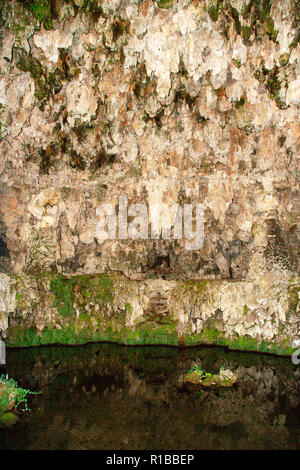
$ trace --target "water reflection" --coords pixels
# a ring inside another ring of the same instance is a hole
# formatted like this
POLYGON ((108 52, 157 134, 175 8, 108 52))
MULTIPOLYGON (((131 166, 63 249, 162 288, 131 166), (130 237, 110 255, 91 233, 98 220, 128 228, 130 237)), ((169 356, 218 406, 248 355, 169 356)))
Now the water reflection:
POLYGON ((300 399, 299 394, 300 368, 293 365, 289 359, 250 354, 230 353, 215 348, 177 349, 159 347, 127 348, 105 344, 71 348, 57 347, 7 351, 7 366, 9 375, 17 379, 22 386, 43 392, 31 399, 31 412, 21 416, 21 421, 11 430, 0 430, 0 449, 224 449, 296 449, 300 447, 300 399), (238 386, 233 389, 196 392, 181 389, 178 385, 179 381, 195 361, 202 369, 215 373, 223 366, 236 372, 239 377, 238 386))

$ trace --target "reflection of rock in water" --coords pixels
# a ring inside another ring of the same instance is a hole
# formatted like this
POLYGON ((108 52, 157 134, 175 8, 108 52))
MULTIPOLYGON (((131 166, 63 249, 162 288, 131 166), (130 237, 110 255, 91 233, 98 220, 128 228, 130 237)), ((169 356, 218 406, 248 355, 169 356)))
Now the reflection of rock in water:
POLYGON ((18 441, 24 448, 77 449, 235 449, 297 448, 300 425, 299 373, 288 360, 253 355, 225 354, 217 349, 181 350, 162 348, 120 348, 109 345, 92 345, 82 348, 50 348, 10 353, 8 358, 10 373, 30 388, 44 392, 33 398, 32 414, 27 417, 26 433, 0 443, 0 448, 10 448, 18 441), (236 389, 212 390, 191 394, 178 390, 177 386, 179 379, 190 368, 193 361, 200 363, 202 368, 216 373, 222 365, 238 373, 239 381, 236 389))
POLYGON ((144 378, 140 378, 137 371, 134 371, 130 366, 126 366, 124 371, 127 380, 129 384, 129 388, 128 392, 129 396, 133 397, 137 400, 141 401, 148 404, 158 405, 163 403, 167 404, 169 403, 168 392, 168 384, 164 382, 162 383, 159 381, 148 381, 144 378))

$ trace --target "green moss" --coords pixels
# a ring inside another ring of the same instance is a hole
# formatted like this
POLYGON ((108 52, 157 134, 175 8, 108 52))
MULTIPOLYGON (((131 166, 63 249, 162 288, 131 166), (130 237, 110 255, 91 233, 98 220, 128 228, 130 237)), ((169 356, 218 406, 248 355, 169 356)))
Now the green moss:
POLYGON ((242 9, 241 14, 244 19, 248 19, 250 15, 251 9, 251 2, 249 3, 244 5, 242 9))
POLYGON ((215 22, 217 21, 219 15, 219 11, 217 6, 211 6, 208 11, 209 14, 212 20, 215 22))
POLYGON ((57 307, 60 314, 65 317, 69 317, 74 313, 74 309, 73 305, 74 301, 74 294, 73 290, 74 278, 66 279, 59 274, 52 279, 51 278, 50 287, 50 291, 54 294, 56 298, 53 304, 53 306, 57 307))
POLYGON ((292 49, 296 47, 297 47, 298 43, 299 45, 300 39, 300 34, 299 32, 297 36, 295 36, 295 37, 289 46, 290 49, 292 49))
POLYGON ((70 278, 66 278, 59 274, 51 279, 50 286, 50 291, 56 296, 53 306, 58 308, 58 312, 64 317, 71 317, 74 313, 74 306, 75 298, 77 304, 84 307, 89 302, 102 305, 112 302, 114 290, 113 285, 113 281, 105 274, 97 276, 75 276, 70 278))
POLYGON ((53 29, 52 19, 51 8, 51 1, 49 0, 33 0, 28 6, 29 10, 33 13, 34 17, 38 19, 40 25, 42 21, 44 26, 46 30, 53 29))
POLYGON ((224 9, 224 1, 222 0, 214 0, 210 5, 208 9, 208 12, 212 20, 212 21, 216 22, 217 21, 220 14, 224 9))
POLYGON ((275 100, 277 106, 281 109, 286 109, 288 106, 282 101, 280 96, 281 82, 279 79, 279 73, 280 71, 278 66, 273 66, 272 70, 268 70, 263 63, 262 69, 255 72, 255 78, 265 85, 268 90, 270 94, 270 98, 275 100))
POLYGON ((241 30, 243 38, 246 41, 248 41, 252 33, 252 31, 250 26, 242 26, 241 30))
POLYGON ((237 381, 238 377, 229 370, 226 371, 225 378, 223 372, 222 374, 223 366, 220 370, 220 374, 212 374, 208 372, 204 372, 196 363, 193 368, 189 371, 188 371, 183 380, 183 383, 190 383, 194 384, 199 385, 206 388, 213 387, 230 387, 237 381))
POLYGON ((281 355, 291 355, 294 349, 286 345, 287 341, 276 343, 259 342, 249 336, 238 337, 231 339, 225 337, 223 333, 213 328, 204 328, 200 334, 194 335, 186 335, 180 339, 177 333, 175 325, 172 323, 160 326, 149 324, 141 325, 135 329, 131 329, 127 327, 113 327, 99 323, 97 327, 87 327, 86 324, 81 325, 80 320, 75 326, 75 320, 72 325, 67 325, 59 329, 52 326, 48 326, 43 329, 41 337, 34 328, 23 329, 23 328, 9 327, 7 339, 7 346, 14 347, 20 347, 37 346, 49 344, 61 344, 68 345, 85 344, 89 342, 108 341, 124 344, 133 345, 153 344, 170 345, 177 346, 181 344, 188 346, 192 346, 204 344, 223 346, 230 350, 266 352, 281 355))
POLYGON ((125 308, 128 314, 130 314, 132 310, 132 307, 130 303, 125 303, 125 308))
POLYGON ((176 332, 172 331, 172 326, 166 325, 161 326, 158 328, 153 327, 153 324, 148 326, 144 326, 139 328, 134 332, 133 338, 130 333, 127 336, 127 344, 156 344, 177 345, 179 344, 178 339, 176 332))
POLYGON ((260 21, 263 22, 264 22, 270 13, 271 5, 271 0, 267 0, 259 1, 256 0, 256 3, 257 5, 262 4, 261 7, 260 21))
MULTIPOLYGON (((76 331, 74 326, 67 326, 60 329, 48 326, 43 329, 41 337, 38 335, 36 330, 32 328, 25 330, 18 328, 9 329, 9 337, 7 341, 7 345, 13 347, 22 347, 37 346, 49 344, 60 344, 69 345, 82 344, 89 341, 93 341, 94 336, 92 331, 89 334, 89 339, 85 338, 84 333, 84 329, 76 331)), ((100 339, 98 336, 96 340, 100 339)))
POLYGON ((277 69, 275 73, 272 72, 270 75, 266 85, 268 90, 269 90, 271 98, 277 98, 280 90, 281 84, 277 76, 277 69))
POLYGON ((169 9, 173 7, 173 0, 156 0, 157 6, 162 9, 169 9))
MULTIPOLYGON (((19 34, 25 32, 27 26, 33 23, 32 14, 21 1, 16 2, 12 2, 8 0, 0 0, 0 25, 5 27, 6 30, 8 30, 15 35, 15 44, 20 44, 24 38, 25 34, 19 34)), ((0 45, 2 38, 2 34, 0 31, 0 45)))
MULTIPOLYGON (((176 110, 178 106, 179 105, 184 101, 185 101, 189 108, 190 112, 192 112, 196 102, 196 98, 195 96, 191 96, 185 89, 184 83, 183 85, 181 82, 179 90, 176 91, 174 97, 174 102, 176 106, 175 109, 176 110)), ((187 72, 184 68, 183 64, 181 67, 181 72, 187 79, 188 77, 187 72)), ((163 110, 159 112, 161 113, 163 110)))
POLYGON ((79 314, 78 321, 83 323, 87 320, 88 316, 86 312, 82 312, 79 314))
POLYGON ((101 275, 98 282, 99 292, 100 299, 106 302, 111 302, 113 299, 113 291, 114 293, 113 281, 106 275, 101 275))
POLYGON ((239 17, 239 13, 238 10, 232 7, 231 8, 231 15, 234 20, 236 32, 239 34, 241 34, 242 27, 241 24, 239 17))
MULTIPOLYGON (((79 304, 84 304, 88 301, 92 301, 96 303, 100 304, 104 302, 112 302, 114 289, 113 285, 113 281, 105 274, 98 276, 83 276, 73 277, 73 283, 72 287, 74 291, 78 293, 80 298, 79 300, 79 304)), ((77 298, 78 301, 78 295, 77 298)))
POLYGON ((11 347, 20 347, 37 346, 49 344, 62 344, 67 345, 84 344, 89 342, 102 341, 110 341, 125 344, 155 344, 178 345, 178 338, 176 333, 172 329, 172 325, 168 325, 157 328, 149 325, 145 325, 134 330, 124 327, 118 330, 111 327, 98 325, 98 328, 76 327, 73 324, 59 329, 54 327, 48 326, 43 329, 41 337, 37 333, 34 329, 27 330, 17 329, 10 329, 7 340, 7 345, 11 347))
POLYGON ((35 82, 35 95, 39 100, 43 100, 47 96, 49 92, 49 88, 47 83, 46 74, 39 60, 34 58, 31 54, 20 48, 15 48, 14 53, 16 62, 16 66, 22 71, 30 73, 35 82))
POLYGON ((203 281, 199 281, 187 280, 184 284, 184 290, 187 291, 191 291, 198 294, 200 296, 206 292, 208 285, 208 281, 204 280, 203 281))
POLYGON ((270 15, 271 7, 271 0, 250 0, 249 4, 244 6, 242 12, 243 19, 250 21, 250 26, 242 26, 242 33, 245 40, 249 39, 253 31, 258 38, 259 33, 265 30, 269 36, 271 40, 276 41, 278 31, 275 30, 274 26, 274 22, 270 15))
POLYGON ((216 387, 214 386, 221 387, 226 387, 224 388, 231 387, 234 383, 235 382, 234 380, 226 379, 221 379, 218 375, 214 374, 204 379, 201 383, 202 386, 205 387, 216 387))
POLYGON ((49 98, 51 93, 56 94, 62 89, 62 80, 66 79, 70 80, 79 73, 79 69, 77 67, 70 70, 65 60, 66 52, 62 49, 60 49, 60 57, 62 64, 62 69, 57 68, 54 72, 47 72, 46 68, 41 63, 38 59, 34 58, 31 53, 26 51, 20 47, 14 47, 14 57, 15 63, 18 69, 24 72, 29 72, 35 83, 35 95, 39 101, 43 101, 49 98))
MULTIPOLYGON (((226 345, 226 340, 222 337, 221 332, 213 328, 203 328, 202 332, 198 335, 197 340, 195 337, 195 339, 201 343, 216 344, 222 345, 226 345)), ((194 339, 191 341, 194 342, 194 339)))
POLYGON ((18 347, 40 346, 40 338, 37 333, 36 328, 23 326, 23 327, 14 326, 9 328, 9 337, 7 341, 7 345, 18 347))
POLYGON ((252 35, 256 38, 261 38, 262 34, 268 34, 270 39, 276 42, 277 38, 278 32, 275 28, 274 21, 270 15, 271 9, 271 0, 250 0, 243 7, 241 13, 228 2, 223 3, 214 1, 209 8, 209 13, 213 21, 217 20, 221 10, 223 14, 223 35, 229 39, 228 33, 230 22, 233 20, 236 32, 242 35, 245 42, 248 42, 252 35))
POLYGON ((240 59, 236 58, 233 58, 232 60, 234 64, 235 64, 237 68, 240 68, 241 67, 241 63, 240 59))
MULTIPOLYGON (((214 316, 209 319, 200 334, 185 334, 182 338, 177 331, 177 323, 168 315, 162 316, 157 313, 147 312, 144 323, 128 328, 126 324, 126 315, 131 314, 133 308, 129 302, 125 302, 125 309, 114 309, 113 301, 115 296, 121 295, 126 297, 127 291, 117 274, 102 274, 91 276, 74 276, 68 279, 59 274, 44 273, 39 275, 27 276, 28 282, 21 276, 14 276, 15 280, 13 287, 18 293, 17 314, 12 317, 7 333, 7 346, 38 346, 42 344, 82 344, 93 341, 112 341, 125 344, 151 344, 182 345, 213 344, 227 347, 234 350, 272 352, 278 354, 290 354, 294 351, 288 346, 291 341, 285 337, 283 330, 271 343, 257 341, 249 336, 239 337, 227 337, 224 331, 223 321, 217 309, 214 316), (38 289, 41 305, 49 295, 49 285, 52 296, 53 306, 57 308, 57 315, 50 324, 45 317, 45 326, 40 334, 34 326, 34 317, 25 313, 35 310, 35 305, 31 305, 27 298, 26 291, 26 285, 33 285, 38 289)), ((180 282, 174 291, 174 296, 178 299, 187 296, 196 302, 204 300, 213 304, 213 292, 210 281, 189 281, 180 282)), ((294 285, 289 285, 290 311, 297 312, 297 306, 299 287, 294 285)), ((242 314, 246 315, 248 311, 248 306, 244 305, 242 314)))
POLYGON ((282 355, 288 354, 292 354, 294 348, 288 347, 283 344, 270 343, 265 341, 259 342, 253 338, 246 336, 237 338, 232 341, 228 342, 228 346, 232 349, 247 351, 255 351, 271 353, 282 355))
POLYGON ((82 342, 80 333, 76 334, 74 326, 67 326, 60 329, 55 328, 47 327, 43 329, 41 338, 40 339, 41 344, 81 344, 82 342))
POLYGON ((297 313, 297 308, 299 304, 299 297, 300 287, 295 285, 294 286, 290 286, 288 290, 289 298, 289 310, 295 314, 297 313))
POLYGON ((287 53, 285 53, 281 55, 279 61, 281 66, 285 66, 288 63, 289 59, 289 54, 287 53))
POLYGON ((105 14, 100 0, 82 0, 81 10, 84 14, 88 14, 88 15, 92 21, 94 23, 98 21, 100 17, 106 18, 105 17, 109 16, 105 14))
POLYGON ((275 29, 274 20, 270 17, 269 16, 266 22, 266 29, 270 39, 275 42, 276 42, 277 37, 278 33, 278 30, 275 29))
POLYGON ((211 344, 228 347, 230 350, 253 351, 271 353, 282 355, 290 355, 293 353, 294 349, 284 344, 284 341, 276 343, 276 339, 273 343, 268 343, 264 341, 259 342, 254 338, 247 335, 241 337, 237 336, 234 338, 228 338, 221 332, 213 328, 203 328, 200 334, 183 337, 186 345, 205 344, 211 344))

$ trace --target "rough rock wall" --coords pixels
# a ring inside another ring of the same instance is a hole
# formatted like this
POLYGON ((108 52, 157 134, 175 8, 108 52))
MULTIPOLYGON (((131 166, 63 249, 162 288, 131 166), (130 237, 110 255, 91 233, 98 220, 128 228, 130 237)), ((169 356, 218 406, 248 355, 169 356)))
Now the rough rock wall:
MULTIPOLYGON (((59 276, 76 276, 77 280, 105 273, 113 284, 114 313, 123 316, 114 328, 135 328, 139 325, 175 324, 177 336, 200 334, 211 325, 227 337, 248 335, 256 339, 290 344, 299 334, 298 280, 299 268, 299 206, 300 83, 299 8, 297 1, 209 0, 205 2, 161 0, 154 2, 64 0, 0 1, 2 14, 0 46, 1 178, 0 262, 1 270, 12 275, 12 283, 28 285, 27 300, 19 293, 15 319, 25 318, 40 334, 48 321, 56 329, 65 327, 76 310, 75 304, 67 318, 59 314, 57 300, 61 295, 55 287, 62 280, 72 290, 68 302, 75 302, 74 283, 59 276), (117 206, 120 194, 127 194, 128 203, 204 204, 204 246, 199 250, 186 250, 184 239, 101 240, 97 233, 97 207, 105 202, 117 206), (127 284, 126 296, 121 289, 115 275, 127 284), (209 281, 206 296, 202 296, 203 281, 209 281), (46 272, 48 281, 39 281, 46 272)), ((102 332, 103 320, 99 313, 99 300, 84 303, 89 321, 92 315, 102 332)))

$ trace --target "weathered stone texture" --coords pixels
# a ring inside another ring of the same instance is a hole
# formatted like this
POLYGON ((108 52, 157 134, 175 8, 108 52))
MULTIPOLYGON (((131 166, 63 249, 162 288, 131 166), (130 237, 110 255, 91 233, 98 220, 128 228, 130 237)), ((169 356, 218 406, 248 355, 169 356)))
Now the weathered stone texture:
POLYGON ((289 341, 299 334, 297 313, 289 307, 289 288, 297 289, 299 269, 299 162, 300 128, 299 120, 300 90, 299 6, 295 0, 251 1, 196 1, 153 2, 61 0, 46 1, 40 13, 32 6, 40 2, 0 2, 2 14, 0 42, 1 200, 0 232, 9 250, 10 262, 0 264, 12 274, 33 276, 47 273, 79 276, 116 272, 133 283, 127 301, 133 306, 126 321, 133 329, 136 318, 145 319, 151 310, 160 309, 161 315, 172 312, 179 332, 200 333, 205 321, 218 311, 225 334, 249 335, 258 340, 272 340, 279 334, 280 324, 289 318, 293 327, 287 328, 289 341), (104 202, 117 205, 120 194, 127 194, 129 205, 133 203, 203 203, 205 210, 204 248, 194 251, 186 250, 185 240, 101 240, 97 234, 97 207, 104 202), (174 290, 187 280, 211 280, 214 307, 197 297, 194 309, 192 299, 176 301, 174 290), (145 298, 140 292, 150 289, 145 298), (248 312, 241 317, 245 304, 248 312))

